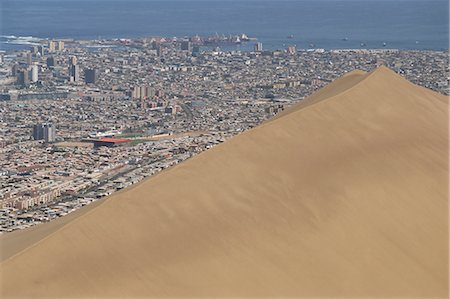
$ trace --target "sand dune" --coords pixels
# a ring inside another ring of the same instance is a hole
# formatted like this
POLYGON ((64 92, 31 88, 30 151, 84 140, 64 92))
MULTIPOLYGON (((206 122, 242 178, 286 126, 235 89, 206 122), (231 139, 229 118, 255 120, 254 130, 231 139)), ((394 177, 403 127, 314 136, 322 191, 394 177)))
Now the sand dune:
POLYGON ((446 97, 412 84, 383 67, 371 73, 352 72, 277 117, 181 164, 127 191, 109 198, 96 208, 70 222, 1 264, 2 297, 79 296, 121 297, 142 296, 358 296, 448 297, 448 101, 446 97))

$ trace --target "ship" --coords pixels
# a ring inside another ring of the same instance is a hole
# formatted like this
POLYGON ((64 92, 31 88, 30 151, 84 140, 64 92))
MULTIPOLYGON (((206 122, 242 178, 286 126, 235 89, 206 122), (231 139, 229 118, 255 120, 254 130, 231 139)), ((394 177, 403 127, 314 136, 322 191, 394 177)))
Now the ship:
POLYGON ((248 36, 244 33, 242 33, 239 38, 240 38, 241 41, 245 42, 250 40, 248 36))

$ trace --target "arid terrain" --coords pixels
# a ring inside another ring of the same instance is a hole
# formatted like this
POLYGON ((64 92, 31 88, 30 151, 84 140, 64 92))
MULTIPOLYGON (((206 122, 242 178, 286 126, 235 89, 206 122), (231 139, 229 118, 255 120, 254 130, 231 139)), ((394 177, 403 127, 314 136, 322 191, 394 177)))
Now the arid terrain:
POLYGON ((113 297, 279 296, 314 297, 338 296, 349 297, 448 297, 449 282, 448 271, 448 151, 448 98, 433 91, 414 85, 385 67, 381 67, 370 73, 355 71, 344 76, 270 120, 123 192, 114 195, 70 221, 49 223, 0 240, 5 253, 1 267, 1 297, 113 297))

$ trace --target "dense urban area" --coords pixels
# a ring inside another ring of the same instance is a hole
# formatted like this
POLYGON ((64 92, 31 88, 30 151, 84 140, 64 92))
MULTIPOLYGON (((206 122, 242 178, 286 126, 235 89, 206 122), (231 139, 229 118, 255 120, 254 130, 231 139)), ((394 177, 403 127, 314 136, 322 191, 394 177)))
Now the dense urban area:
POLYGON ((393 49, 350 49, 346 50, 298 49, 294 46, 275 51, 264 51, 262 44, 245 35, 229 37, 152 38, 101 40, 39 40, 29 49, 0 53, 0 232, 10 232, 60 217, 127 187, 191 157, 255 126, 349 71, 357 69, 370 71, 380 65, 386 65, 412 82, 444 94, 449 95, 449 60, 447 52, 431 51, 405 51, 393 49), (220 49, 241 42, 256 44, 252 52, 224 51, 220 49))

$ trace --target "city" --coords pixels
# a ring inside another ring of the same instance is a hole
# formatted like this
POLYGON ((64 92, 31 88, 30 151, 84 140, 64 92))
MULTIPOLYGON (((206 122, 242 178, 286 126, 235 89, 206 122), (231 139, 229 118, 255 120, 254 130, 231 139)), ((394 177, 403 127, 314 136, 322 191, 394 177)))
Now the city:
POLYGON ((114 193, 185 160, 265 121, 292 104, 297 102, 346 73, 355 69, 370 71, 380 65, 386 65, 412 82, 444 94, 449 95, 448 52, 387 49, 350 49, 346 50, 298 49, 293 45, 277 51, 265 51, 262 44, 244 35, 220 38, 193 36, 189 38, 155 38, 92 40, 41 40, 29 50, 17 50, 0 54, 0 232, 9 232, 52 220, 114 193), (254 51, 248 52, 220 50, 235 42, 254 42, 254 51))

